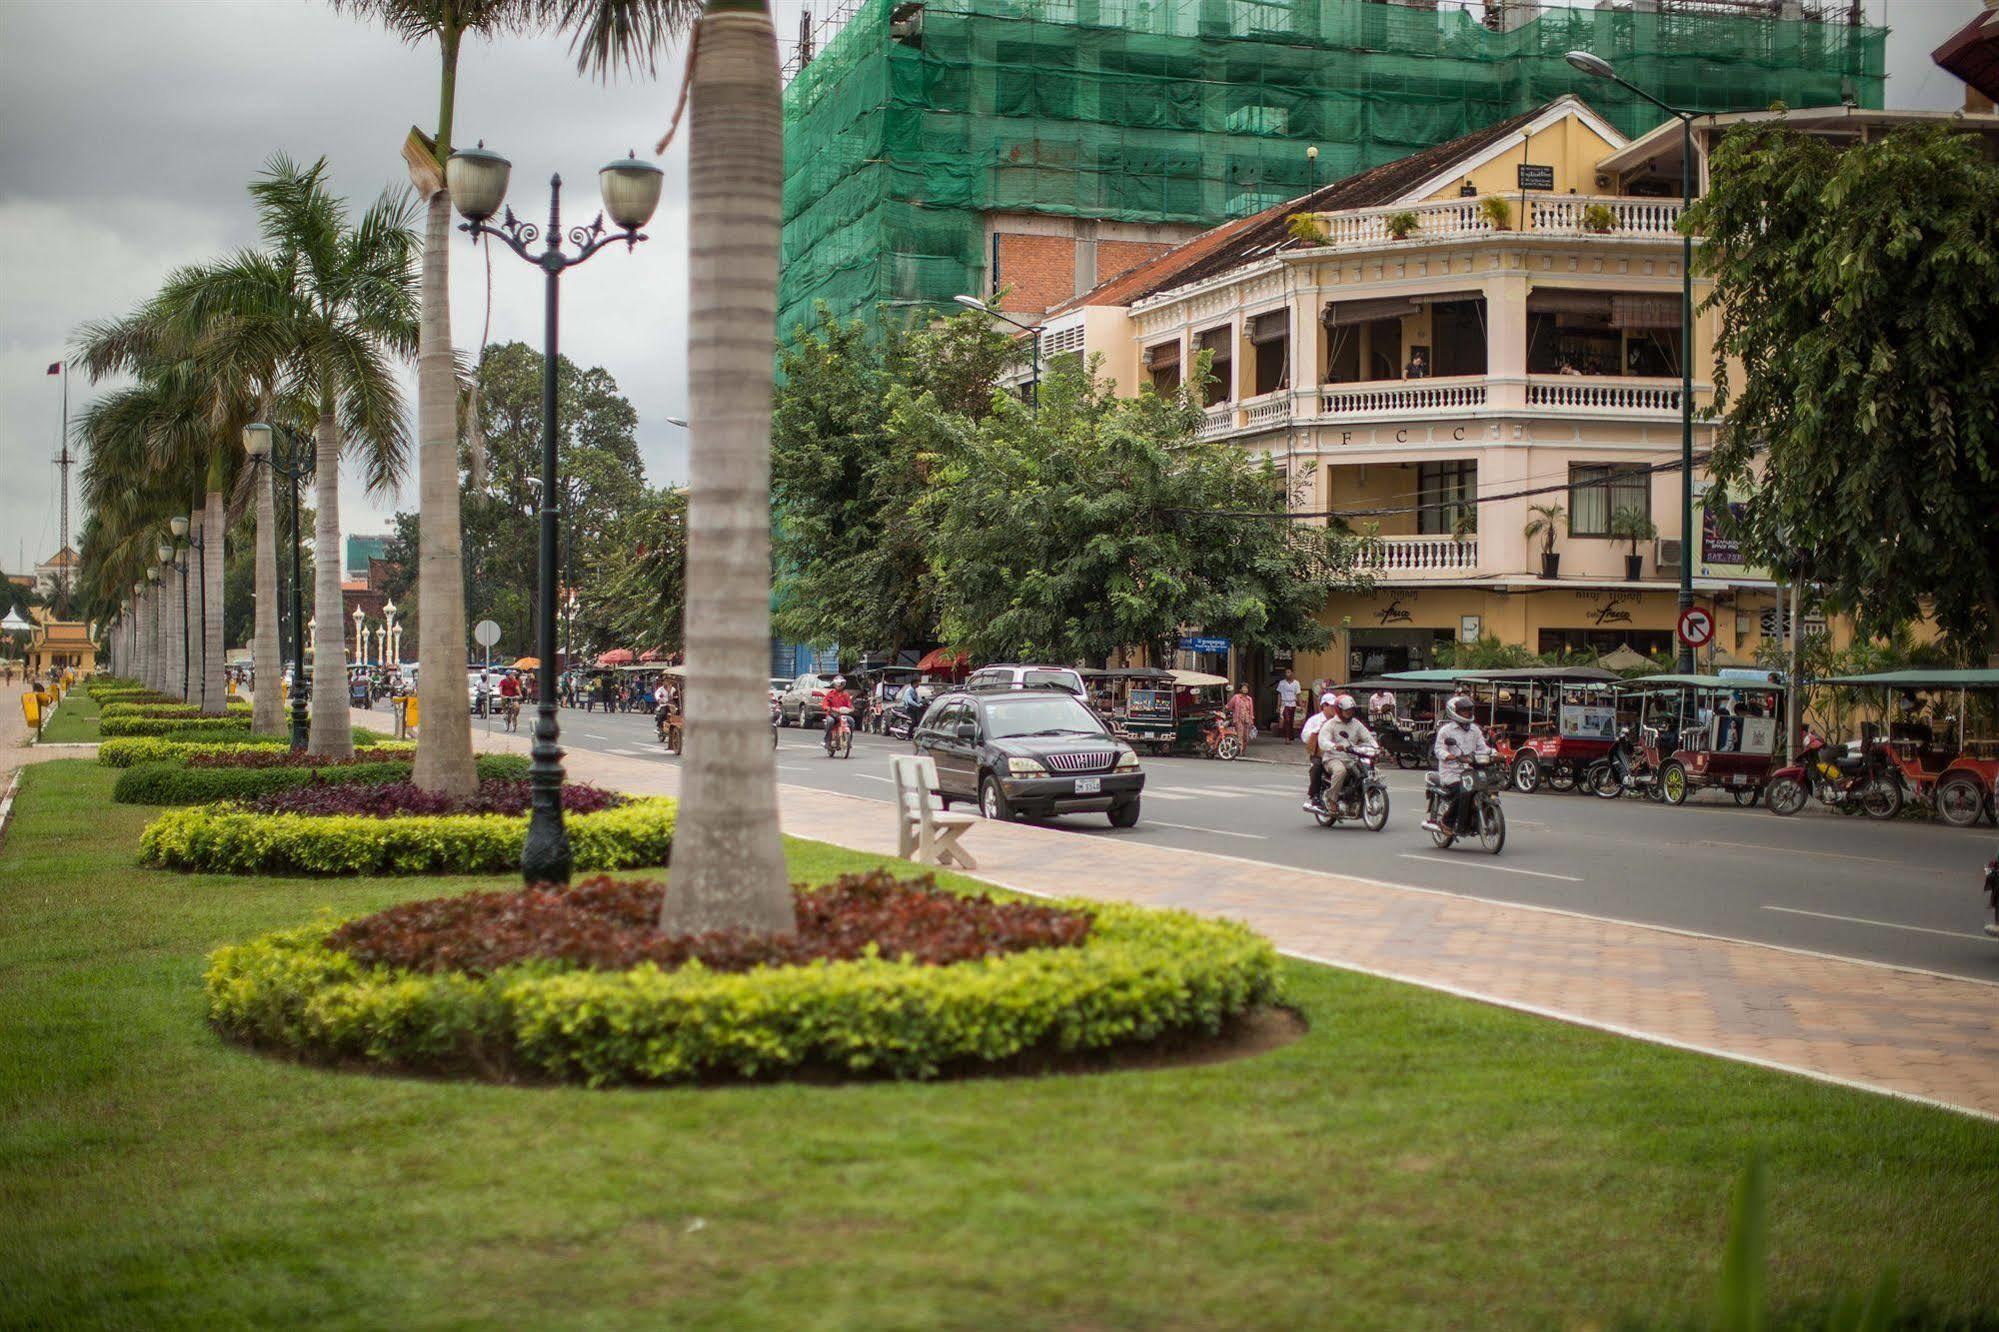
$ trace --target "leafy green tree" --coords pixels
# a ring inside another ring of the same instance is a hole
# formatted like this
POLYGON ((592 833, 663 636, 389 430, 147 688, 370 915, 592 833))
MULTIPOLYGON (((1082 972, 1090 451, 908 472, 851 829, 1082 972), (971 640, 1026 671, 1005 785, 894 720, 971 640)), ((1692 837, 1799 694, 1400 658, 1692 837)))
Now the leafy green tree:
POLYGON ((687 547, 687 495, 683 488, 668 488, 646 494, 637 506, 618 517, 591 568, 590 576, 581 582, 573 629, 577 655, 582 657, 613 646, 626 646, 640 652, 655 648, 670 654, 684 649, 684 608, 687 547))
POLYGON ((944 458, 955 449, 953 431, 988 417, 1000 376, 1019 356, 1010 338, 982 318, 961 315, 935 328, 870 328, 860 320, 841 322, 821 307, 817 327, 801 330, 782 352, 773 421, 773 497, 780 581, 775 621, 779 632, 800 641, 893 651, 934 640, 942 614, 931 573, 931 542, 916 513, 944 458))
POLYGON ((921 529, 935 533, 931 556, 946 642, 982 658, 1018 657, 1066 662, 1104 660, 1131 646, 1145 646, 1154 661, 1167 660, 1181 633, 1189 629, 1231 637, 1247 648, 1306 650, 1324 647, 1330 631, 1316 618, 1330 590, 1362 583, 1353 571, 1358 542, 1333 530, 1241 515, 1270 510, 1283 485, 1273 466, 1227 444, 1196 439, 1201 412, 1192 392, 1119 398, 1090 372, 1066 372, 1043 381, 1039 413, 1006 400, 975 426, 924 411, 921 402, 901 405, 896 429, 953 440, 935 485, 916 509, 921 529))
POLYGON ((1999 167, 1985 158, 1978 139, 1941 128, 1908 129, 1845 149, 1777 124, 1735 130, 1722 139, 1713 160, 1714 185, 1689 218, 1704 240, 1700 261, 1715 283, 1707 307, 1720 312, 1715 395, 1724 420, 1710 470, 1725 491, 1745 498, 1743 529, 1750 554, 1820 584, 1831 606, 1852 613, 1863 632, 1879 635, 1928 611, 1947 633, 1989 643, 1999 621, 1999 473, 1999 167))

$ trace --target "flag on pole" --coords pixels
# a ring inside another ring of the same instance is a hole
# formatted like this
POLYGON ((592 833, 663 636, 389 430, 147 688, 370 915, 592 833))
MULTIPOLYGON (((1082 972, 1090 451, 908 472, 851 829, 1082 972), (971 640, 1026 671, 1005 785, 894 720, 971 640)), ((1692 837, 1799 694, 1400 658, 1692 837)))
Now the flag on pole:
POLYGON ((63 365, 59 362, 49 364, 47 375, 60 375, 63 365))

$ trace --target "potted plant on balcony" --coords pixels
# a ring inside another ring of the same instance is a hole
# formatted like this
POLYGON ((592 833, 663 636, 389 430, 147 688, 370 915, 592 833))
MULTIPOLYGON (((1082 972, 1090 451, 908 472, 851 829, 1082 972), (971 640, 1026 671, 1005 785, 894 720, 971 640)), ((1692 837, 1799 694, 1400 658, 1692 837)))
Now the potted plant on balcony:
POLYGON ((1619 507, 1611 514, 1606 530, 1610 537, 1630 541, 1630 550, 1625 559, 1627 581, 1638 581, 1642 576, 1643 558, 1638 549, 1640 542, 1656 539, 1657 528, 1647 514, 1635 507, 1619 507))
POLYGON ((1315 215, 1307 213, 1291 214, 1287 219, 1287 230, 1292 238, 1306 245, 1317 246, 1328 244, 1331 238, 1320 223, 1315 215))
POLYGON ((1403 210, 1383 217, 1383 227, 1392 239, 1399 241, 1407 238, 1419 228, 1420 220, 1415 211, 1403 210))
POLYGON ((1558 525, 1567 517, 1564 507, 1558 504, 1528 506, 1532 517, 1523 530, 1525 537, 1530 540, 1538 537, 1542 540, 1541 563, 1541 577, 1551 580, 1557 578, 1560 558, 1554 549, 1558 525))
POLYGON ((1602 203, 1591 203, 1584 208, 1581 217, 1581 223, 1585 230, 1597 234, 1605 234, 1615 229, 1617 222, 1616 216, 1608 206, 1602 203))
POLYGON ((1479 205, 1479 211, 1482 217, 1490 222, 1494 230, 1501 231, 1510 230, 1512 221, 1511 207, 1508 199, 1494 195, 1481 198, 1479 205))

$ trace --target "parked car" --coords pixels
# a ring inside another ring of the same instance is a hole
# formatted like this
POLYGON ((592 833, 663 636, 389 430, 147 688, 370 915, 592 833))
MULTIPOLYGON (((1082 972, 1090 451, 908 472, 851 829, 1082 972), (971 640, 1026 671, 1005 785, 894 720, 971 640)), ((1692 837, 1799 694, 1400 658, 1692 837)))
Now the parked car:
POLYGON ((790 686, 791 680, 785 677, 771 677, 769 681, 769 690, 771 698, 775 700, 790 686))
POLYGON ((800 675, 785 685, 778 698, 780 725, 811 726, 823 720, 824 712, 821 700, 835 677, 830 673, 809 673, 800 675))
POLYGON ((968 691, 1015 689, 1060 688, 1080 697, 1085 696, 1085 687, 1079 672, 1067 667, 1037 665, 996 664, 983 667, 972 673, 963 686, 968 691))
POLYGON ((1133 748, 1109 732, 1077 696, 1053 686, 1016 689, 960 690, 940 696, 925 714, 912 738, 915 752, 931 756, 937 764, 940 797, 947 807, 952 800, 974 801, 986 817, 998 820, 1087 812, 1105 812, 1113 826, 1127 828, 1138 823, 1144 776, 1133 748))

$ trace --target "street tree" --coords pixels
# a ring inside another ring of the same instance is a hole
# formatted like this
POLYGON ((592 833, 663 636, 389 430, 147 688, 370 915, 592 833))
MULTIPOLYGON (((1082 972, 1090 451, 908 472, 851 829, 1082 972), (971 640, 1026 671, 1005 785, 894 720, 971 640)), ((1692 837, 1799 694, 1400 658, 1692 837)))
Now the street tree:
POLYGON ((965 314, 932 327, 870 327, 861 320, 839 321, 822 308, 816 327, 801 328, 781 352, 772 441, 777 566, 783 570, 775 624, 786 637, 823 646, 839 643, 894 651, 933 639, 941 614, 931 573, 930 541, 915 513, 953 441, 930 425, 939 416, 974 425, 990 413, 1001 374, 1019 359, 1013 340, 984 318, 965 314))
POLYGON ((976 657, 1064 661, 1104 660, 1130 647, 1143 646, 1154 663, 1167 661, 1185 630, 1227 636, 1247 648, 1310 650, 1324 647, 1330 632, 1316 617, 1330 590, 1364 585, 1355 568, 1358 542, 1340 531, 1271 516, 1287 510, 1285 481, 1273 466, 1225 443, 1197 440, 1201 409, 1192 391, 1121 398, 1089 371, 1070 371, 1044 379, 1038 412, 1008 400, 976 426, 906 403, 898 429, 934 432, 934 453, 949 456, 917 514, 931 533, 944 640, 976 657))
POLYGON ((1705 308, 1719 312, 1715 405, 1723 420, 1709 469, 1723 491, 1745 503, 1740 525, 1751 557, 1820 585, 1830 606, 1850 612, 1864 634, 1883 635, 1927 611, 1946 633, 1991 645, 1999 625, 1999 355, 1999 166, 1986 159, 1975 137, 1940 128, 1907 129, 1843 149, 1775 123, 1730 131, 1714 152, 1712 188, 1689 216, 1714 288, 1705 308))
POLYGON ((590 576, 579 587, 574 629, 579 652, 617 645, 672 654, 683 650, 685 642, 684 602, 687 549, 687 495, 683 488, 672 487, 650 492, 615 521, 592 565, 590 576))
POLYGON ((570 33, 581 64, 605 72, 623 66, 649 69, 668 36, 689 26, 698 10, 697 0, 329 0, 334 8, 380 24, 412 46, 436 42, 441 65, 435 134, 411 148, 420 164, 411 170, 425 206, 421 288, 421 344, 418 354, 418 453, 420 533, 417 579, 428 610, 417 627, 421 727, 412 780, 425 790, 464 796, 476 787, 467 696, 457 682, 467 649, 459 502, 459 395, 449 313, 450 199, 441 168, 452 152, 458 65, 463 39, 540 32, 570 33))

